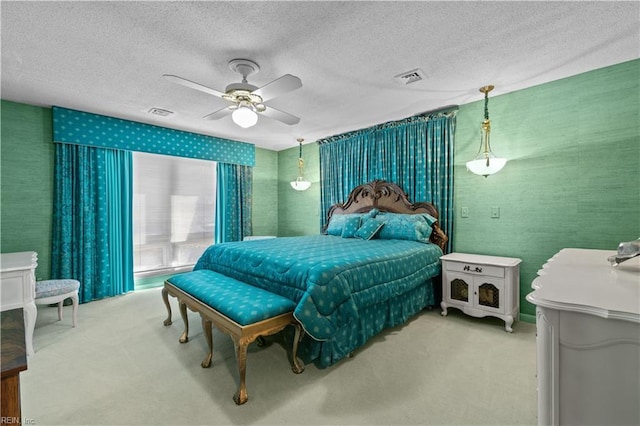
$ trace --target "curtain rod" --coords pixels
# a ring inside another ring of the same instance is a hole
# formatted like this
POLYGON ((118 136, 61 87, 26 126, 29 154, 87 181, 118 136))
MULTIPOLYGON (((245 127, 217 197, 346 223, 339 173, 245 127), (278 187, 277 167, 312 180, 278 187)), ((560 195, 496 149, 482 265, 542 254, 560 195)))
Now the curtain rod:
POLYGON ((373 132, 382 129, 395 126, 401 123, 408 123, 430 118, 439 114, 447 115, 445 114, 452 113, 458 110, 458 105, 448 105, 448 106, 416 114, 403 119, 391 121, 372 126, 367 128, 351 131, 344 133, 323 138, 316 141, 319 145, 329 143, 352 136, 359 133, 364 133, 373 132))
POLYGON ((441 113, 456 111, 459 109, 459 105, 457 105, 451 104, 453 105, 448 105, 434 109, 415 114, 413 115, 416 116, 426 116, 441 113))

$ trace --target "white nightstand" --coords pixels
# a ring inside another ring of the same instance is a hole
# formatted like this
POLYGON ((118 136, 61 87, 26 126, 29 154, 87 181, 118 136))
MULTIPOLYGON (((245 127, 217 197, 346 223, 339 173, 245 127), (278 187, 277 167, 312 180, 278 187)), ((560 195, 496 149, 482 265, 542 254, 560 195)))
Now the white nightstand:
POLYGON ((447 307, 454 307, 460 309, 466 314, 476 317, 495 316, 505 321, 505 328, 507 332, 512 332, 512 323, 519 318, 519 265, 522 259, 514 258, 478 255, 459 253, 451 253, 441 257, 442 265, 442 315, 447 316, 447 307))

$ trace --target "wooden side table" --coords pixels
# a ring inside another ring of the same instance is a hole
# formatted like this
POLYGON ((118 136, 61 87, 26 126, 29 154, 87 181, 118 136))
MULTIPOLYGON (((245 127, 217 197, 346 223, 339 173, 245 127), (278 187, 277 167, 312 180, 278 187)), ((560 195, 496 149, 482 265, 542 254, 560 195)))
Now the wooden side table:
POLYGON ((460 253, 451 253, 441 257, 442 265, 442 280, 443 290, 441 306, 443 316, 447 316, 447 308, 452 307, 460 309, 466 314, 476 317, 492 316, 497 317, 505 321, 505 331, 512 332, 512 323, 519 318, 519 266, 521 259, 516 258, 479 255, 460 253))
POLYGON ((24 317, 22 308, 10 310, 1 312, 0 316, 1 332, 0 350, 1 356, 1 392, 0 401, 3 423, 8 423, 21 424, 20 382, 19 373, 27 369, 27 358, 25 340, 25 328, 24 317))

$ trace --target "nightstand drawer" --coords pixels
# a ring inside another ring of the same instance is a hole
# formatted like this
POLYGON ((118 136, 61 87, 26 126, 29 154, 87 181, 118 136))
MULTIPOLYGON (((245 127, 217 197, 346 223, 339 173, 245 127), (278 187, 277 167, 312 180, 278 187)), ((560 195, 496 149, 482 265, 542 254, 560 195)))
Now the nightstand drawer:
POLYGON ((443 263, 445 270, 473 274, 504 278, 505 274, 505 268, 493 266, 474 263, 470 263, 454 262, 448 261, 443 263))

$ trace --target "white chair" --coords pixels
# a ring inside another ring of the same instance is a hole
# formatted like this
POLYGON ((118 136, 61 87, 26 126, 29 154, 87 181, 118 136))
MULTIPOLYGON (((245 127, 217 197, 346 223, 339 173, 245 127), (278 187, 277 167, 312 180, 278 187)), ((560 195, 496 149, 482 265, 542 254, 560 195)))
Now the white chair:
POLYGON ((46 305, 58 303, 58 317, 61 322, 62 318, 62 309, 64 300, 71 297, 73 305, 73 315, 72 324, 75 328, 77 324, 77 315, 79 300, 78 293, 80 285, 79 281, 71 279, 60 279, 56 280, 36 281, 36 290, 35 303, 38 305, 46 305))

